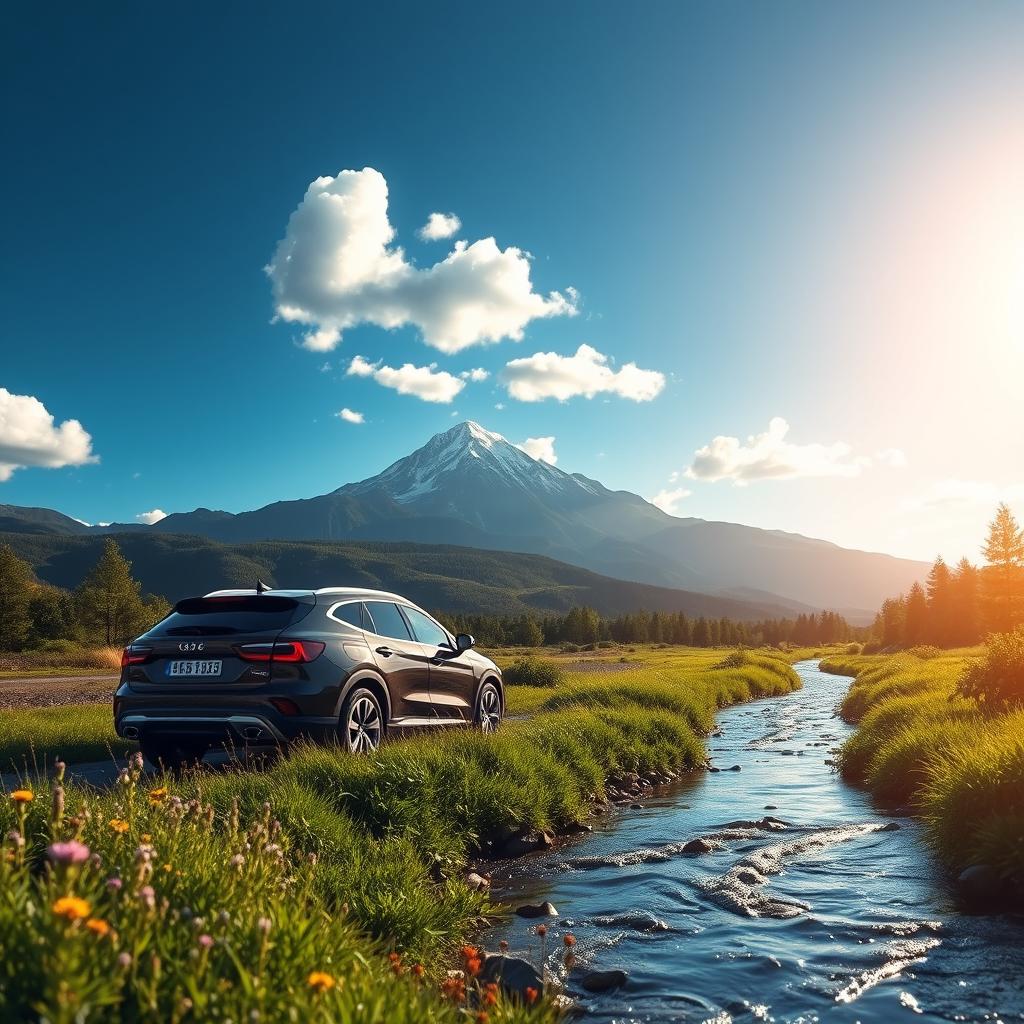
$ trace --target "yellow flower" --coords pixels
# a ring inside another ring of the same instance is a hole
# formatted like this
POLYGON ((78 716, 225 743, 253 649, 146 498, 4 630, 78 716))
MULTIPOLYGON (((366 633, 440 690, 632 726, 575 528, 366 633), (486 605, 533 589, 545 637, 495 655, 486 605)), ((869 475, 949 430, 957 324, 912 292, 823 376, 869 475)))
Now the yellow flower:
POLYGON ((172 866, 169 862, 162 865, 163 871, 169 873, 172 871, 172 866))
POLYGON ((18 804, 26 804, 32 802, 34 799, 34 795, 32 791, 25 789, 20 789, 12 792, 10 795, 11 800, 18 804))
POLYGON ((117 833, 122 834, 128 831, 130 826, 128 822, 124 820, 115 818, 109 822, 110 828, 117 833))
POLYGON ((335 979, 328 973, 320 971, 312 971, 307 980, 310 987, 314 989, 318 994, 332 989, 336 983, 335 979))
POLYGON ((166 798, 168 791, 166 787, 159 787, 151 790, 149 794, 149 799, 152 804, 159 804, 166 798))
POLYGON ((100 938, 104 937, 110 933, 111 929, 110 925, 104 920, 97 918, 91 918, 86 921, 86 928, 100 938))
POLYGON ((88 917, 92 908, 88 901, 74 896, 66 896, 56 900, 52 906, 52 910, 56 915, 65 917, 70 921, 88 917))
POLYGON ((152 836, 148 833, 143 833, 140 837, 140 841, 145 844, 149 844, 152 840, 152 836))

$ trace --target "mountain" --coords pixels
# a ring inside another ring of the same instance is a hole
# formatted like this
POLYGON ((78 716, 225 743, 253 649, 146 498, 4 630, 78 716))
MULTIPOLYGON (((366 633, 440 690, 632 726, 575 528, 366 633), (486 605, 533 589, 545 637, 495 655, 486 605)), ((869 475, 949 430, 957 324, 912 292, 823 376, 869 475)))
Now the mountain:
MULTIPOLYGON (((172 601, 223 587, 252 586, 257 577, 274 586, 305 588, 333 585, 354 585, 399 592, 435 611, 504 614, 563 612, 575 605, 588 605, 609 616, 644 608, 653 611, 685 611, 689 616, 727 617, 746 621, 783 616, 787 610, 766 601, 731 599, 616 580, 542 556, 481 550, 457 546, 370 542, 311 542, 265 541, 243 544, 226 544, 203 538, 135 530, 115 536, 145 592, 159 593, 172 601)), ((77 535, 20 531, 0 535, 0 540, 32 564, 40 580, 70 589, 77 585, 100 557, 105 537, 93 531, 77 535)))
POLYGON ((905 591, 928 570, 926 564, 847 548, 795 534, 666 514, 633 492, 611 490, 597 481, 533 459, 501 436, 473 422, 463 422, 430 439, 425 445, 373 477, 313 498, 278 502, 239 515, 206 509, 171 515, 151 527, 115 525, 104 529, 197 535, 231 543, 269 539, 407 541, 541 554, 614 578, 789 608, 832 608, 859 622, 871 617, 884 598, 905 591))

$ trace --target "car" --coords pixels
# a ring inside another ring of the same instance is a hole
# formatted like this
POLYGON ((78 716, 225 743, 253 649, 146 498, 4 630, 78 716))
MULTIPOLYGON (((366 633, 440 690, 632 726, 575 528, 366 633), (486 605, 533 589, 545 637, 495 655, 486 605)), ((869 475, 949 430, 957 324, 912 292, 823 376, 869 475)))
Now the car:
POLYGON ((418 605, 397 594, 358 588, 337 587, 312 590, 266 589, 261 585, 251 590, 222 590, 178 602, 169 615, 125 648, 113 708, 117 734, 137 742, 148 761, 175 770, 200 760, 213 746, 284 747, 298 738, 338 744, 350 752, 374 752, 388 734, 425 726, 459 726, 493 732, 503 719, 505 700, 501 671, 477 650, 470 634, 454 635, 418 605))

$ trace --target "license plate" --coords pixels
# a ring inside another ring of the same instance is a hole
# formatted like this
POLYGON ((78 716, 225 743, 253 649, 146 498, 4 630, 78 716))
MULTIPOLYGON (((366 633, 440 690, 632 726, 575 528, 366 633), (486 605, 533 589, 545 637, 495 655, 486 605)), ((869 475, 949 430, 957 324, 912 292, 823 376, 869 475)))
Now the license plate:
POLYGON ((222 660, 176 660, 168 663, 167 674, 173 677, 187 676, 192 677, 205 677, 220 676, 222 669, 222 660))

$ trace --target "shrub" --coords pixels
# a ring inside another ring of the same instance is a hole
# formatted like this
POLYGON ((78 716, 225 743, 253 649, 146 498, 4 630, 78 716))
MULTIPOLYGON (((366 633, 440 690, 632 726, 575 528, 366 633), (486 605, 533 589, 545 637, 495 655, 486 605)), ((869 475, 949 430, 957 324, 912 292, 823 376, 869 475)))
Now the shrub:
POLYGON ((617 646, 615 642, 611 640, 602 640, 597 643, 597 647, 600 649, 611 649, 617 646))
POLYGON ((941 656, 943 652, 938 648, 932 645, 916 645, 907 650, 907 654, 922 660, 929 660, 933 658, 941 656))
POLYGON ((982 706, 999 712, 1017 706, 1024 706, 1024 626, 1020 626, 1011 633, 989 635, 985 653, 981 659, 968 665, 958 683, 958 692, 982 706))
POLYGON ((560 645, 559 649, 564 653, 577 653, 581 650, 580 645, 570 642, 565 642, 560 645))
POLYGON ((865 652, 865 645, 857 642, 846 645, 845 652, 848 655, 858 655, 865 652))
POLYGON ((517 660, 507 667, 502 673, 504 682, 510 685, 525 685, 549 687, 553 687, 563 682, 565 678, 565 670, 555 662, 534 657, 525 657, 517 660))

